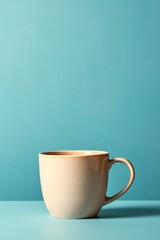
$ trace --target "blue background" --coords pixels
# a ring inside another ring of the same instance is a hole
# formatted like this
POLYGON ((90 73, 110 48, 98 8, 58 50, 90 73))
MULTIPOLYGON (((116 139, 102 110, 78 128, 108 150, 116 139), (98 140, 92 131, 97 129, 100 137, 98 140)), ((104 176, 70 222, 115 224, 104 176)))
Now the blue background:
MULTIPOLYGON (((110 158, 119 156, 129 158, 136 170, 136 177, 133 187, 120 199, 151 199, 156 200, 160 199, 159 183, 160 178, 160 64, 160 4, 159 0, 132 1, 80 0, 82 1, 66 0, 0 0, 0 147, 1 151, 0 158, 0 200, 38 200, 42 198, 39 180, 38 163, 38 153, 45 150, 62 149, 94 149, 110 151, 110 158)), ((126 166, 116 164, 110 173, 109 190, 110 195, 118 191, 126 184, 129 174, 126 166)))

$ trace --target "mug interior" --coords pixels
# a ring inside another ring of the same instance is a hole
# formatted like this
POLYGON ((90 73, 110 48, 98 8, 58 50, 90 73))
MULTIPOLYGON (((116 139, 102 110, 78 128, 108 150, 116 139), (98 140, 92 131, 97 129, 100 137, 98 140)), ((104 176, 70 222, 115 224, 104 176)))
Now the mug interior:
POLYGON ((67 156, 71 157, 80 156, 82 157, 83 156, 104 155, 108 155, 108 152, 104 151, 92 150, 58 150, 54 151, 49 151, 40 153, 40 155, 46 155, 55 156, 53 157, 58 156, 56 157, 61 156, 67 156))

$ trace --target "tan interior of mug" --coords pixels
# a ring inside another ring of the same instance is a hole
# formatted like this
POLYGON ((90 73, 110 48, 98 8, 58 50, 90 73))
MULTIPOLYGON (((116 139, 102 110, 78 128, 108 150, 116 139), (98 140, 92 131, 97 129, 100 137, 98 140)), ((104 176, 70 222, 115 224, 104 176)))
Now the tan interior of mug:
POLYGON ((104 151, 88 150, 60 150, 56 151, 50 151, 39 153, 43 155, 59 156, 81 156, 100 155, 107 154, 109 153, 104 151))

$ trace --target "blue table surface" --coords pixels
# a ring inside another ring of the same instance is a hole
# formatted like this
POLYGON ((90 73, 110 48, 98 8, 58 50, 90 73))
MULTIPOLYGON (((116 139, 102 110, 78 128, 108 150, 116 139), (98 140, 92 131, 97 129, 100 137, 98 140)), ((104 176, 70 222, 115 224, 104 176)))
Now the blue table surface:
POLYGON ((39 240, 43 239, 47 240, 54 239, 60 240, 63 239, 67 240, 74 239, 78 240, 89 239, 93 240, 98 239, 114 239, 118 240, 122 239, 133 240, 131 239, 150 240, 160 240, 160 201, 116 201, 102 208, 97 218, 85 219, 60 219, 52 217, 48 212, 43 201, 0 201, 0 239, 5 240, 11 239, 14 240, 39 240))

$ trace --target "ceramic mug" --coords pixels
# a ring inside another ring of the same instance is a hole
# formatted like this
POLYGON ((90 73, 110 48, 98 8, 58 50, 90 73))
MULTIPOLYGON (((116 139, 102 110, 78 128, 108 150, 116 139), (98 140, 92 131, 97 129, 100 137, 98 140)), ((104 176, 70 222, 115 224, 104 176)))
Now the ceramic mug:
POLYGON ((39 153, 39 161, 40 179, 43 197, 47 208, 51 214, 55 217, 62 218, 84 218, 95 217, 98 213, 103 205, 107 204, 115 200, 124 194, 129 188, 133 182, 135 174, 134 169, 132 165, 127 159, 121 158, 115 158, 111 160, 109 158, 109 153, 104 151, 80 150, 63 150, 61 151, 55 151, 45 152, 39 153), (111 166, 117 162, 121 162, 127 165, 130 171, 130 177, 128 182, 126 186, 118 193, 111 197, 106 196, 106 192, 108 183, 108 174, 111 166))

